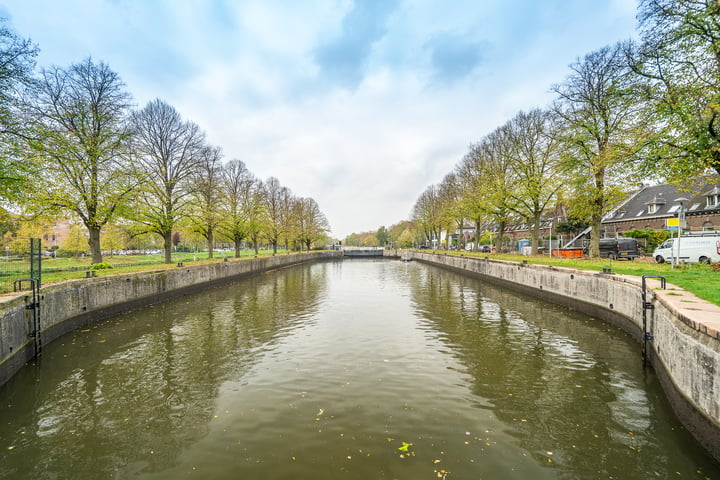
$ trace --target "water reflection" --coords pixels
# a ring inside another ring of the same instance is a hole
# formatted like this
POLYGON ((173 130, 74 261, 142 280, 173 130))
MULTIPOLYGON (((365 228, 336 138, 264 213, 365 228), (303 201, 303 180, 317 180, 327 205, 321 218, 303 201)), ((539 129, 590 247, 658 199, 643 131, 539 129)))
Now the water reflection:
POLYGON ((316 480, 358 479, 487 478, 517 479, 598 478, 662 478, 699 475, 718 478, 718 469, 673 418, 653 376, 641 370, 637 345, 615 328, 546 303, 537 302, 468 277, 416 263, 354 260, 301 266, 273 272, 123 316, 65 337, 48 348, 40 366, 26 368, 0 391, 0 478, 282 479, 309 478, 316 480))
POLYGON ((666 478, 667 472, 712 470, 718 467, 698 450, 698 446, 674 419, 653 375, 642 371, 637 345, 624 333, 602 322, 583 317, 556 305, 537 301, 449 271, 412 268, 408 272, 415 307, 427 325, 461 362, 472 379, 472 390, 478 397, 478 407, 488 409, 506 426, 506 432, 541 465, 554 469, 559 478, 666 478), (683 452, 677 457, 668 453, 679 449, 683 452), (622 362, 622 369, 610 366, 622 362))
POLYGON ((182 449, 206 435, 221 384, 229 379, 239 380, 250 371, 262 355, 295 329, 306 328, 324 294, 327 263, 313 269, 289 269, 281 275, 270 274, 244 281, 241 288, 224 287, 145 309, 67 336, 47 348, 38 368, 25 370, 0 390, 0 478, 102 478, 122 470, 127 474, 162 471, 175 463, 182 449))

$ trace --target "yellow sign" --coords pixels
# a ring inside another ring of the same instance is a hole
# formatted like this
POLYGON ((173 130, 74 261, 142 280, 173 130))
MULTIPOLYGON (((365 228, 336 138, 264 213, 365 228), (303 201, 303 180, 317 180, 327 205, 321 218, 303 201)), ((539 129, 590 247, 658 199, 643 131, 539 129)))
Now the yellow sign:
POLYGON ((670 218, 666 219, 666 226, 669 227, 678 227, 679 225, 679 218, 675 217, 676 218, 670 218))

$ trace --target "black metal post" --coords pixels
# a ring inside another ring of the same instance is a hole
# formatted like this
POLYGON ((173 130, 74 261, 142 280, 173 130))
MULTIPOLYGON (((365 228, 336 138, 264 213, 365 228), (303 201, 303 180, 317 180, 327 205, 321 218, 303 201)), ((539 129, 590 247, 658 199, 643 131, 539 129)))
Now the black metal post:
POLYGON ((655 305, 647 300, 647 290, 646 279, 651 278, 659 279, 661 282, 661 288, 666 289, 666 281, 665 277, 657 275, 642 275, 642 292, 641 296, 642 302, 642 358, 643 366, 647 365, 647 343, 649 340, 653 340, 653 336, 647 329, 647 310, 653 310, 655 305))

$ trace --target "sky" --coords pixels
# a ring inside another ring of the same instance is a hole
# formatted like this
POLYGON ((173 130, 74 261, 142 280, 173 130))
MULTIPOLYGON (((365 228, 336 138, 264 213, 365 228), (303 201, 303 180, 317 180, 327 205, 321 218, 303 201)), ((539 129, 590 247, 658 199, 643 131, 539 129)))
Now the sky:
POLYGON ((62 0, 0 0, 0 14, 18 34, 39 45, 38 69, 54 66, 66 67, 88 58, 104 62, 121 77, 138 108, 159 97, 177 109, 184 119, 196 122, 206 133, 209 142, 223 149, 225 160, 240 159, 261 180, 273 176, 298 196, 314 198, 329 220, 332 235, 339 240, 354 232, 372 231, 409 219, 415 201, 429 185, 440 183, 473 144, 523 110, 546 107, 553 99, 551 85, 563 82, 569 72, 569 65, 601 47, 636 36, 636 0, 62 0))

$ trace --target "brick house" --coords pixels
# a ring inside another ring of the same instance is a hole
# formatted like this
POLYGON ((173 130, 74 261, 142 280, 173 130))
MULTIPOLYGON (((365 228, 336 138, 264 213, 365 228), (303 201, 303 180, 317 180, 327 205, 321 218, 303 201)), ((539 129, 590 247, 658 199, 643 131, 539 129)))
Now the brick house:
POLYGON ((681 207, 685 210, 687 230, 694 231, 720 231, 720 180, 716 175, 708 179, 704 179, 696 182, 691 186, 678 187, 666 184, 650 186, 644 186, 632 194, 621 204, 615 209, 606 215, 602 222, 603 228, 603 236, 613 236, 620 235, 628 230, 650 228, 658 230, 666 229, 668 219, 677 217, 681 207))

